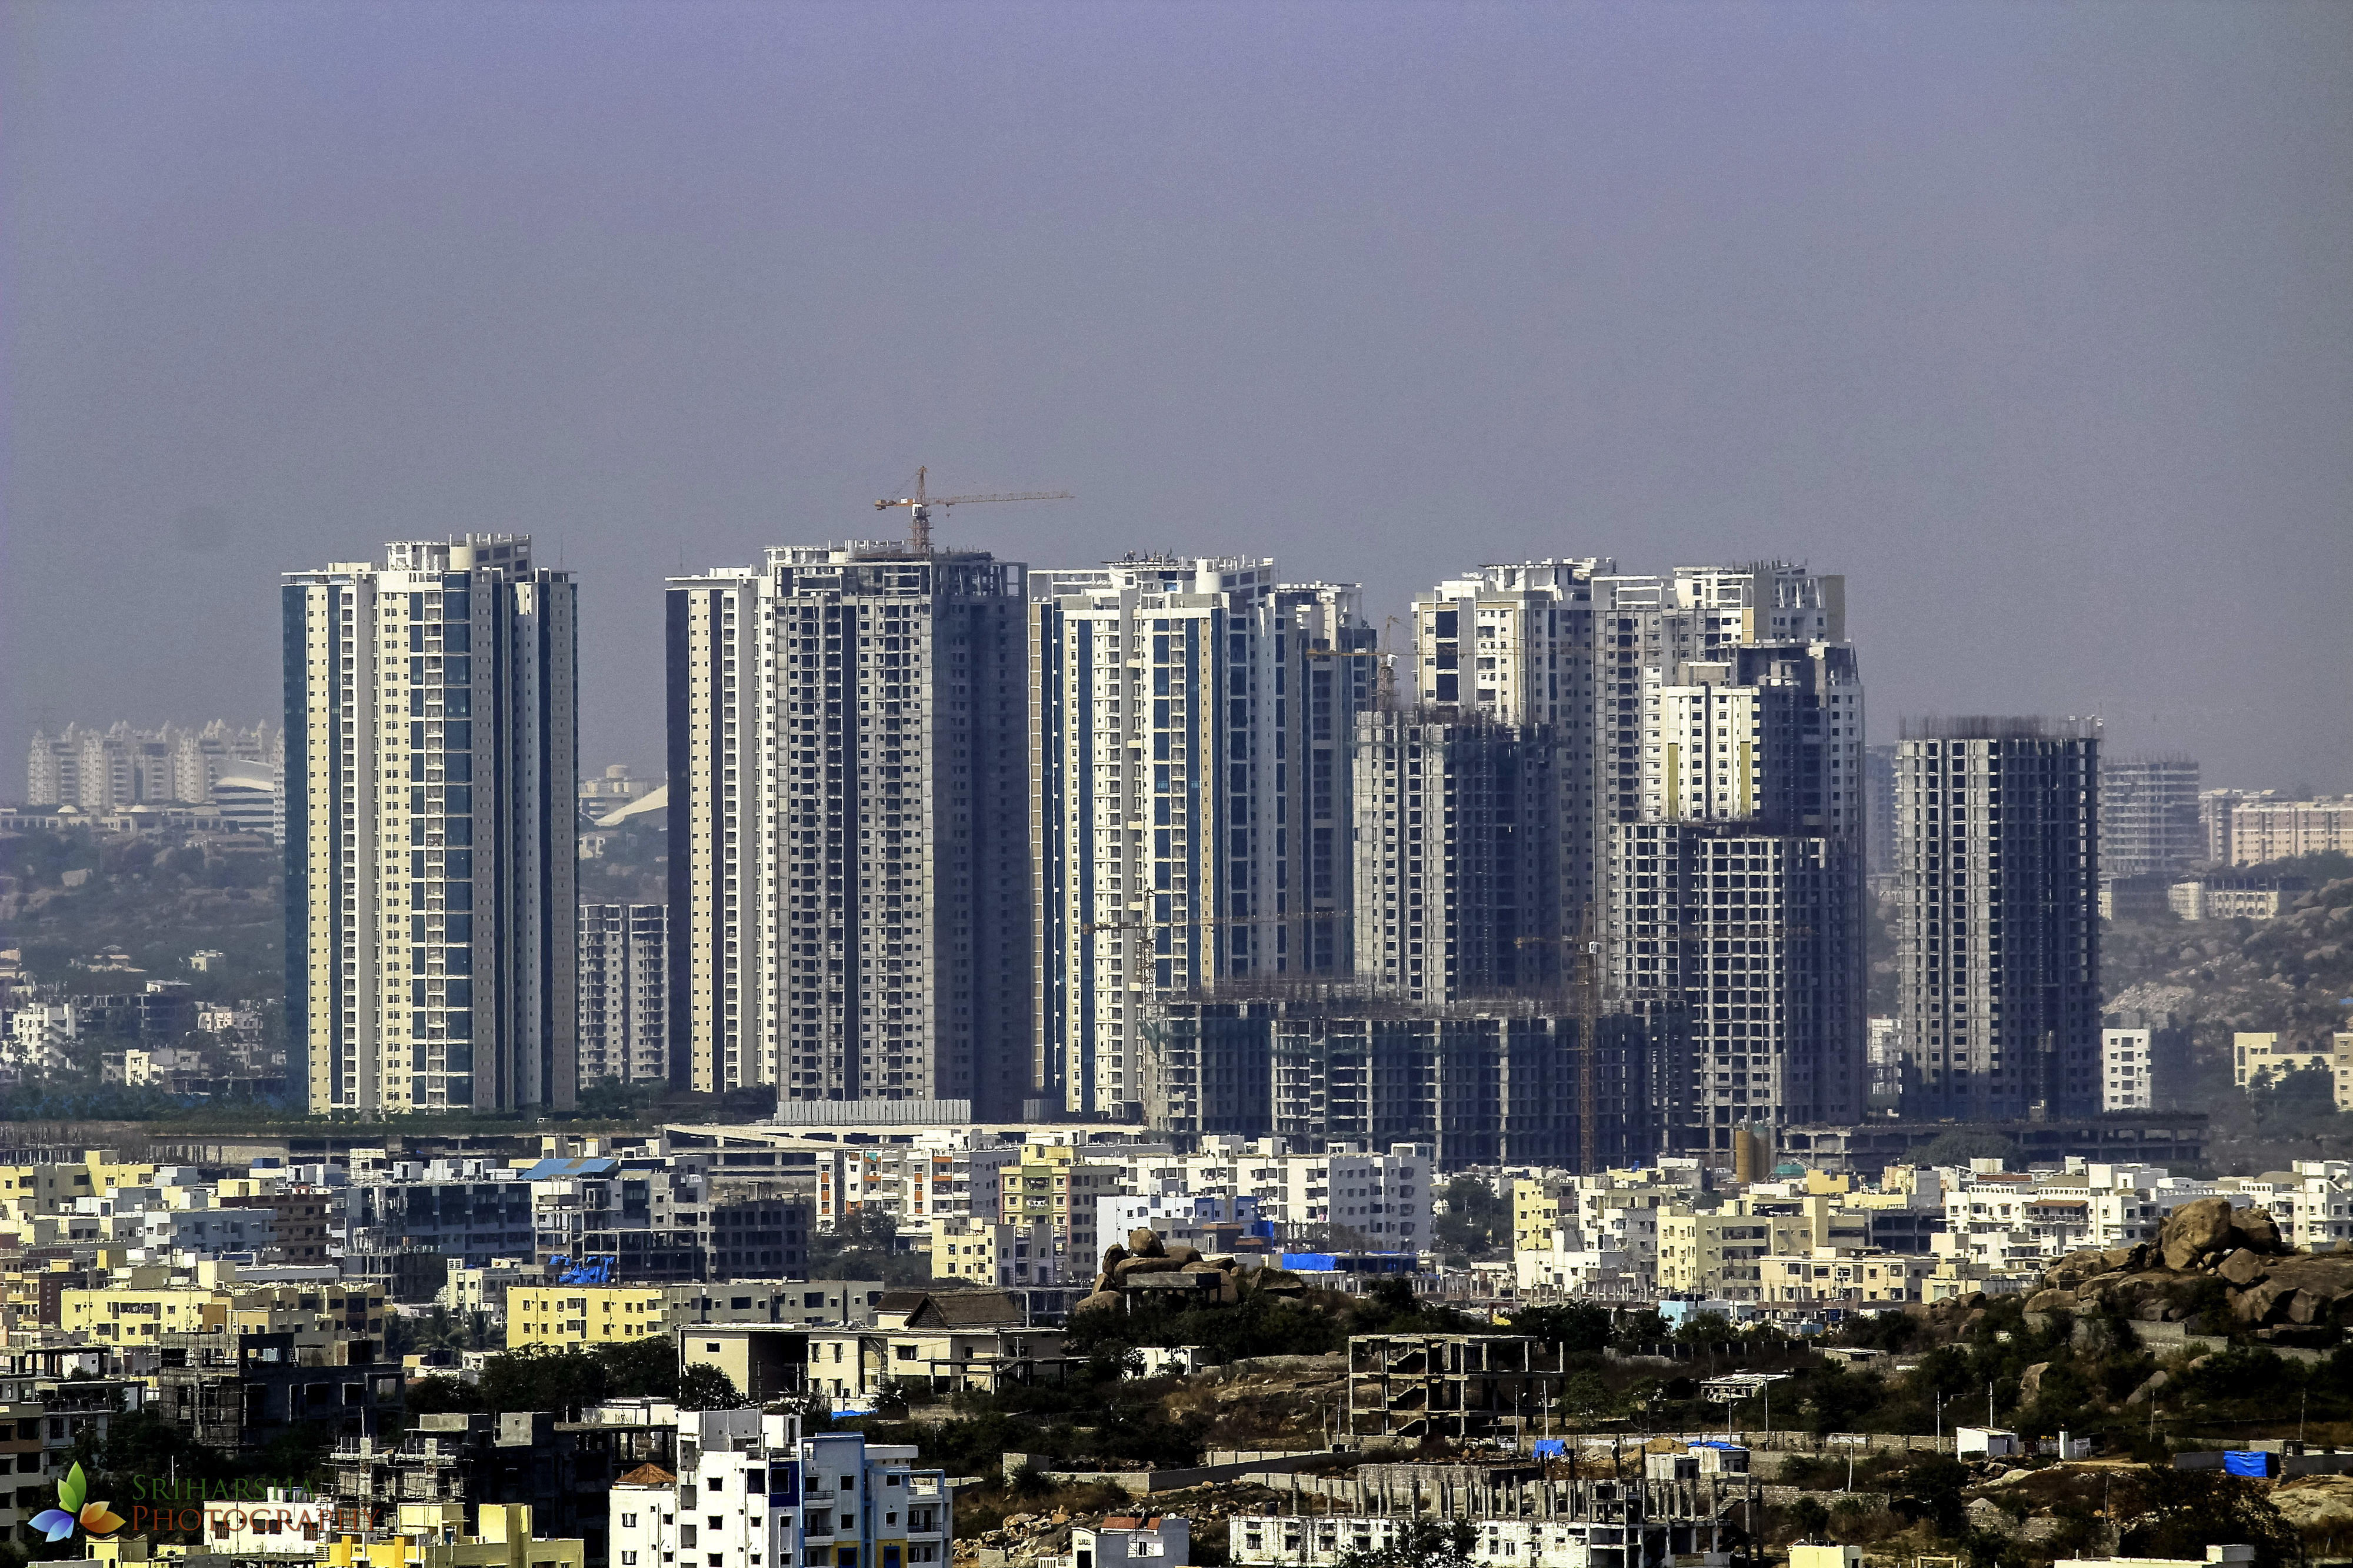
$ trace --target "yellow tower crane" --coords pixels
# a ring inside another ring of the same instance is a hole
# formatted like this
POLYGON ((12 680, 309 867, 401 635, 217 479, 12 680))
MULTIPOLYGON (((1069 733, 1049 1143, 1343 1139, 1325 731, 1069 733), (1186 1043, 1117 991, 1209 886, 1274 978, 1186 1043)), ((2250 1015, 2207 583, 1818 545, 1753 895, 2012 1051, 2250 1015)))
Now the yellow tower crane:
POLYGON ((1072 492, 1027 492, 967 495, 934 498, 926 495, 927 468, 919 467, 914 496, 878 500, 874 504, 878 510, 899 507, 910 508, 909 546, 913 554, 925 555, 932 553, 931 510, 934 507, 944 510, 958 504, 990 502, 1076 499, 1072 492))

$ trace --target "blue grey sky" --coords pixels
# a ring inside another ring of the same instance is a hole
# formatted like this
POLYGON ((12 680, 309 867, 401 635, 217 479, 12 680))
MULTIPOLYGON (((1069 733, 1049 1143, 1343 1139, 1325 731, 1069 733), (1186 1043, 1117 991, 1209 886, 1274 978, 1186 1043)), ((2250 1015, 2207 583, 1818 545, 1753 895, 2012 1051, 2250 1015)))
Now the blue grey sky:
POLYGON ((786 542, 871 535, 919 462, 948 489, 1072 489, 1078 501, 959 510, 947 538, 1046 565, 1155 547, 1274 553, 1287 576, 1362 581, 1376 621, 1435 579, 1482 561, 1602 552, 1631 569, 1778 554, 1845 574, 1878 738, 1916 711, 2101 712, 2116 749, 2189 751, 2215 784, 2353 791, 2353 5, 533 5, 468 4, 16 4, 6 8, 0 305, 7 420, 0 489, 0 798, 35 721, 274 717, 276 573, 457 530, 531 531, 583 582, 583 766, 659 764, 661 577, 786 542))

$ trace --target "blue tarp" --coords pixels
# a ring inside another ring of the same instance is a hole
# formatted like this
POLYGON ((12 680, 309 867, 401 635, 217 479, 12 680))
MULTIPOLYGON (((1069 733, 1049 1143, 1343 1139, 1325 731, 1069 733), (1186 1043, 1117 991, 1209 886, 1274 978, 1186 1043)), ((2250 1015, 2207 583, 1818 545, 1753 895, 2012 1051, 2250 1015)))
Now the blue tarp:
POLYGON ((2263 1479, 2271 1477, 2275 1456, 2263 1451, 2224 1451, 2224 1471, 2229 1475, 2263 1479))
POLYGON ((1393 1273, 1411 1273, 1418 1268, 1418 1255, 1413 1253, 1368 1253, 1341 1254, 1321 1253, 1283 1253, 1281 1267, 1288 1270, 1314 1272, 1393 1273))
POLYGON ((1561 1457, 1566 1453, 1564 1439, 1536 1439, 1532 1446, 1532 1455, 1536 1458, 1561 1457))

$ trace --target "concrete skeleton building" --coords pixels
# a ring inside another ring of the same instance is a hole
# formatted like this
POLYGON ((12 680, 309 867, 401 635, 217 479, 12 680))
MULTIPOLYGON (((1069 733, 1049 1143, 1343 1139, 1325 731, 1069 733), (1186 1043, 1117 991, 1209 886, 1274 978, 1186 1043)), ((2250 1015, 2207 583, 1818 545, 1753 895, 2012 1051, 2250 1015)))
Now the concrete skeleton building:
POLYGON ((667 1083, 670 1078, 667 906, 660 904, 583 904, 578 907, 578 1071, 583 1087, 609 1079, 625 1083, 667 1083))
POLYGON ((568 574, 533 566, 529 536, 469 534, 459 540, 390 542, 383 564, 357 562, 288 574, 282 595, 286 721, 287 956, 290 1037, 306 1058, 312 1110, 571 1108, 576 1085, 575 967, 575 593, 568 574))
POLYGON ((1413 712, 1375 711, 1358 715, 1356 735, 1356 967, 1358 982, 1419 1001, 1444 1002, 1558 983, 1565 931, 1560 896, 1560 759, 1556 725, 1506 723, 1453 709, 1413 712))
POLYGON ((1869 1106, 1867 979, 1859 835, 1775 832, 1760 823, 1668 821, 1614 826, 1608 949, 1614 984, 1621 994, 1674 996, 1682 1002, 1689 1042, 1689 1081, 1660 1106, 1681 1123, 1672 1138, 1675 1147, 1730 1151, 1733 1131, 1755 1123, 1846 1123, 1862 1120, 1869 1106))
POLYGON ((770 548, 760 563, 670 580, 668 610, 671 1081, 703 1091, 775 1084, 782 1111, 798 1102, 907 1099, 965 1103, 984 1116, 1015 1111, 1029 1080, 1031 941, 1022 566, 981 553, 869 542, 770 548))
POLYGON ((1030 573, 1030 716, 1038 1038, 1031 1071, 1046 1097, 1071 1112, 1120 1112, 1143 1101, 1138 1030, 1146 999, 1251 975, 1345 972, 1352 960, 1349 826, 1351 723, 1371 699, 1376 657, 1354 585, 1280 583, 1271 558, 1132 556, 1097 568, 1030 573))
POLYGON ((2104 760, 2100 767, 2100 805, 2099 870, 2107 878, 2166 877, 2205 858, 2200 817, 2199 763, 2180 756, 2104 760))
POLYGON ((2096 724, 2000 718, 1906 721, 1898 756, 1899 909, 1896 1009, 1908 1063, 1907 1110, 1932 1117, 1976 1120, 2075 1117, 2100 1110, 2103 1097, 2098 946, 2098 742, 2096 724))
MULTIPOLYGON (((1258 994, 1176 998, 1155 1005, 1147 1121, 1155 1128, 1214 1137, 1272 1132, 1301 1150, 1356 1143, 1427 1142, 1446 1169, 1510 1163, 1575 1163, 1581 1152, 1586 1053, 1577 1047, 1580 1020, 1564 1001, 1495 995, 1451 1004, 1412 1002, 1387 990, 1285 986, 1258 994)), ((1665 1108, 1683 1089, 1683 1021, 1671 1005, 1630 1008, 1615 1002, 1599 1017, 1592 1062, 1596 1147, 1602 1158, 1627 1163, 1657 1156, 1660 1131, 1673 1120, 1665 1108)))

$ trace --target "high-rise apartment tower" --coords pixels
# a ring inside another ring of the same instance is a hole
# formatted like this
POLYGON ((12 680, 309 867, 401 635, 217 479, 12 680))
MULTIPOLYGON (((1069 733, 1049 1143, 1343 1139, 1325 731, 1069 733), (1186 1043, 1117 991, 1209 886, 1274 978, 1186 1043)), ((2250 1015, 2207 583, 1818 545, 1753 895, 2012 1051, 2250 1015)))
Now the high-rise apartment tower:
POLYGON ((2099 747, 2095 725, 2006 717, 1905 721, 1897 756, 1898 899, 1898 1017, 1907 1059, 1907 1113, 1972 1120, 2086 1116, 2101 1110, 2098 880, 2099 747))
POLYGON ((797 1101, 928 1100, 965 1102, 984 1117, 1015 1113, 1030 1087, 1031 932, 1022 566, 981 554, 879 543, 769 549, 761 563, 670 580, 668 601, 670 910, 672 1081, 704 1091, 775 1084, 782 1110, 797 1101))
POLYGON ((1354 585, 1278 583, 1271 559, 1151 556, 1029 574, 1029 658, 1038 967, 1034 1073, 1047 1096, 1072 1111, 1117 1113, 1146 1100, 1139 1047, 1145 1001, 1246 976, 1345 972, 1351 963, 1350 737, 1355 713, 1371 700, 1376 658, 1354 585))
POLYGON ((469 535, 459 541, 391 542, 383 563, 347 563, 289 575, 282 592, 289 1031, 306 1060, 312 1110, 570 1108, 575 1090, 575 591, 566 574, 533 567, 528 536, 469 535))

